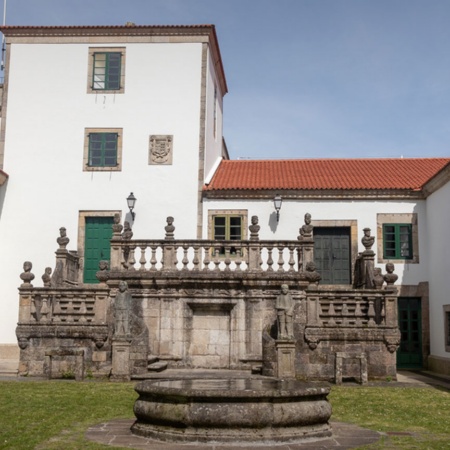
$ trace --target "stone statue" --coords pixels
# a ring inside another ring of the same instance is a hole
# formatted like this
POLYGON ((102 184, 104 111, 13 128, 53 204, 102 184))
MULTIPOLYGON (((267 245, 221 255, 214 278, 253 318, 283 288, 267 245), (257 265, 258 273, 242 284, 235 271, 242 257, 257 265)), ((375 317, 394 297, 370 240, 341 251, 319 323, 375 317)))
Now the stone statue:
POLYGON ((174 235, 175 227, 173 224, 174 220, 174 218, 170 216, 166 218, 167 225, 165 227, 165 233, 166 231, 165 238, 166 240, 170 240, 174 239, 174 235))
POLYGON ((125 220, 122 235, 122 239, 125 240, 131 240, 133 236, 133 233, 129 222, 125 220))
POLYGON ((67 236, 65 227, 61 227, 59 230, 60 234, 60 237, 57 238, 57 243, 59 244, 59 248, 62 249, 66 249, 67 245, 68 244, 70 240, 67 236))
POLYGON ((385 267, 387 272, 384 276, 384 280, 386 281, 387 286, 391 286, 396 282, 398 278, 398 274, 393 273, 395 268, 394 264, 392 262, 388 262, 385 267))
POLYGON ((20 276, 23 282, 22 287, 32 287, 31 282, 35 277, 31 272, 32 267, 32 263, 29 261, 25 261, 23 265, 23 269, 24 271, 20 276))
POLYGON ((305 276, 306 280, 311 284, 315 284, 318 285, 318 284, 321 279, 321 275, 316 271, 316 266, 314 262, 313 261, 309 261, 306 265, 306 269, 305 276))
POLYGON ((305 224, 299 229, 300 235, 298 238, 300 240, 308 239, 312 239, 313 227, 311 223, 311 215, 310 213, 306 213, 304 217, 304 220, 305 224))
POLYGON ((259 233, 260 227, 258 224, 259 220, 257 215, 251 217, 251 225, 249 226, 250 234, 250 240, 259 240, 259 233))
POLYGON ((290 293, 289 292, 289 287, 286 283, 281 286, 281 294, 279 294, 276 300, 276 305, 278 324, 278 339, 293 339, 293 325, 294 303, 290 293))
POLYGON ((52 269, 51 267, 46 267, 45 270, 44 274, 42 276, 44 287, 50 287, 51 283, 51 279, 52 269))
POLYGON ((130 313, 132 297, 128 290, 128 284, 124 281, 119 281, 119 290, 115 298, 114 305, 115 329, 115 336, 122 336, 130 334, 130 313))
POLYGON ((96 272, 96 277, 99 281, 101 283, 106 283, 106 282, 109 278, 109 271, 108 273, 109 265, 109 261, 105 260, 101 260, 100 262, 99 260, 99 271, 96 272))
POLYGON ((374 284, 376 289, 382 289, 382 288, 384 281, 381 268, 377 267, 375 267, 374 270, 374 278, 373 276, 374 284))
POLYGON ((112 226, 113 231, 113 235, 114 233, 116 235, 121 233, 123 229, 123 227, 120 223, 120 215, 119 213, 115 213, 114 216, 114 222, 112 226))
POLYGON ((366 251, 372 250, 371 249, 374 243, 375 237, 370 235, 371 231, 371 229, 369 228, 364 228, 363 230, 364 234, 363 238, 361 240, 362 243, 365 248, 366 251))

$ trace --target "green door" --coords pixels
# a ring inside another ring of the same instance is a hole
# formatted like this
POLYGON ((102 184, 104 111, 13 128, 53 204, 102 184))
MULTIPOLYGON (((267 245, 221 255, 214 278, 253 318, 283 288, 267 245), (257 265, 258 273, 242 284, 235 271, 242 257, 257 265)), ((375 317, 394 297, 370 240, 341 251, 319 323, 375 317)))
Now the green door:
POLYGON ((350 245, 350 227, 315 227, 313 232, 314 242, 314 258, 317 270, 322 277, 321 284, 351 284, 351 268, 350 245))
POLYGON ((85 228, 85 235, 84 282, 87 283, 99 283, 95 275, 98 270, 98 264, 100 260, 110 260, 110 241, 112 237, 112 233, 113 217, 86 217, 85 228))
POLYGON ((397 352, 397 364, 398 368, 422 368, 422 342, 421 319, 421 305, 420 298, 415 298, 399 297, 398 302, 398 306, 399 326, 401 334, 401 339, 400 346, 397 352))

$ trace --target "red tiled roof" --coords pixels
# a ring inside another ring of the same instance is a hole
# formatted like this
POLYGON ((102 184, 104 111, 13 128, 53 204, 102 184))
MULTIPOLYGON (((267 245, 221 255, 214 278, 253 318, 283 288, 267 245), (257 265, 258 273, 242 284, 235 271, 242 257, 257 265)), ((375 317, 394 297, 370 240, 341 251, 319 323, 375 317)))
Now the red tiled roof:
POLYGON ((450 162, 450 158, 420 158, 406 159, 316 159, 294 160, 223 160, 208 186, 203 187, 205 191, 242 190, 412 190, 418 190, 450 162))

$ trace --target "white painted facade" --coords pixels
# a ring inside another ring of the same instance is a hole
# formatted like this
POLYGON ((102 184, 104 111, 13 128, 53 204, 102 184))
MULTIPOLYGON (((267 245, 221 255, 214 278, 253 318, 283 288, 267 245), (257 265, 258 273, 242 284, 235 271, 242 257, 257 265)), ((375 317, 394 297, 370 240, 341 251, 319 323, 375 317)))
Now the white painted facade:
POLYGON ((2 290, 0 305, 0 343, 16 343, 15 330, 18 314, 17 288, 21 282, 19 277, 24 260, 32 261, 36 287, 42 285, 41 277, 46 266, 53 266, 59 227, 64 226, 70 239, 68 249, 79 250, 83 243, 79 242, 80 212, 90 215, 122 213, 122 220, 130 220, 125 198, 132 192, 136 195, 136 219, 133 226, 134 238, 163 238, 167 215, 178 217, 176 232, 178 238, 196 238, 199 209, 199 194, 205 173, 219 156, 222 148, 222 93, 212 61, 210 37, 204 33, 199 36, 184 36, 174 43, 170 37, 149 38, 96 38, 86 43, 81 36, 60 39, 50 36, 43 38, 7 38, 7 108, 2 109, 6 120, 3 168, 10 178, 1 188, 0 250, 0 283, 2 290), (125 80, 123 93, 87 93, 89 48, 124 48, 125 58, 125 80), (84 134, 87 128, 118 128, 122 130, 122 166, 120 171, 83 171, 84 134), (173 135, 173 160, 171 165, 149 165, 149 139, 150 135, 173 135), (212 157, 205 163, 202 154, 206 143, 212 157), (214 126, 214 101, 216 109, 214 126))

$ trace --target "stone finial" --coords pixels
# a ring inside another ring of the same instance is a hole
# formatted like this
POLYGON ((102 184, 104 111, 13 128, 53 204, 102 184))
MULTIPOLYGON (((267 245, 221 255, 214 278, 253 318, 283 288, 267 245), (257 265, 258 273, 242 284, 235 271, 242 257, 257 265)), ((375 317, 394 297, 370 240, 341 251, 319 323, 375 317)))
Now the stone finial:
POLYGON ((398 275, 394 273, 395 267, 393 263, 392 262, 388 262, 385 267, 387 272, 383 277, 386 282, 387 286, 392 286, 397 281, 398 277, 398 275))
POLYGON ((321 276, 316 270, 316 266, 314 262, 313 261, 309 261, 306 265, 306 269, 305 276, 306 280, 311 284, 314 284, 318 285, 320 280, 321 280, 321 276))
POLYGON ((365 248, 365 251, 371 251, 371 249, 374 243, 375 237, 370 235, 371 233, 371 229, 369 228, 365 228, 363 229, 364 235, 361 240, 362 243, 365 248))
POLYGON ((59 230, 60 234, 60 237, 57 238, 57 242, 59 246, 59 249, 66 249, 67 246, 70 241, 70 240, 67 236, 65 227, 61 227, 59 230))
POLYGON ((101 283, 106 283, 106 282, 109 278, 109 274, 108 270, 109 266, 109 261, 105 260, 101 260, 99 263, 99 271, 96 272, 96 277, 99 281, 101 283))
POLYGON ((20 287, 32 287, 31 281, 35 278, 34 274, 31 273, 32 265, 33 264, 29 261, 25 261, 23 264, 23 268, 24 272, 20 274, 20 278, 22 279, 23 283, 20 287))
POLYGON ((250 236, 250 240, 259 240, 259 233, 260 227, 258 224, 259 221, 258 216, 255 215, 251 217, 251 225, 249 226, 250 236))
POLYGON ((170 216, 166 218, 167 224, 165 227, 165 233, 166 231, 165 238, 166 240, 170 240, 174 239, 174 236, 175 226, 173 225, 174 219, 172 216, 170 216))
POLYGON ((42 278, 44 287, 50 287, 51 285, 51 279, 52 269, 51 267, 47 267, 46 266, 45 271, 41 278, 42 278))
POLYGON ((125 240, 131 240, 133 236, 133 233, 129 222, 125 220, 122 235, 122 239, 125 240))
POLYGON ((304 217, 304 221, 305 223, 299 230, 300 235, 298 236, 298 240, 308 240, 312 239, 313 231, 313 226, 311 223, 311 215, 310 213, 306 213, 304 217))
POLYGON ((115 213, 114 216, 114 222, 112 226, 113 232, 114 235, 118 235, 122 232, 123 228, 123 227, 120 223, 120 215, 119 213, 115 213))

